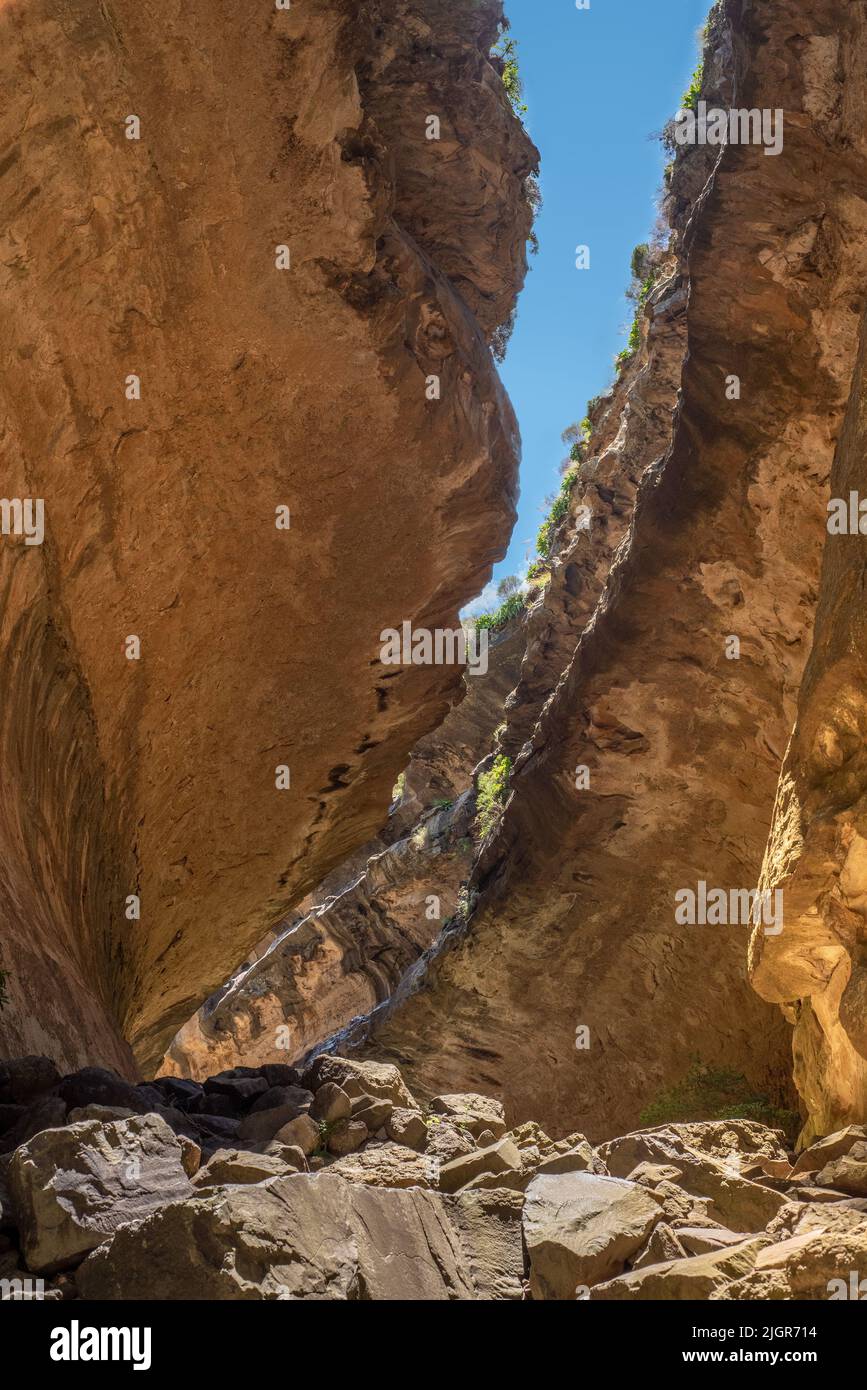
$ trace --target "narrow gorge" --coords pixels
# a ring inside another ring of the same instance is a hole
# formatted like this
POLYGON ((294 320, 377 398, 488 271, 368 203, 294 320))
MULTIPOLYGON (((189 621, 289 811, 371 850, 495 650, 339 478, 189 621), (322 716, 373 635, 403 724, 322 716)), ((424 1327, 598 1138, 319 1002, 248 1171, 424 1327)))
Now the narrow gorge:
POLYGON ((116 1301, 518 1301, 818 1303, 867 1297, 867 628, 859 607, 867 557, 867 346, 867 0, 716 0, 703 27, 693 83, 660 135, 667 159, 655 232, 633 254, 633 327, 608 384, 565 437, 570 454, 532 556, 485 613, 476 602, 517 536, 521 430, 501 377, 535 251, 546 145, 533 139, 503 0, 61 0, 0 0, 3 359, 0 418, 5 470, 0 507, 0 1300, 42 1300, 78 1319, 116 1301))

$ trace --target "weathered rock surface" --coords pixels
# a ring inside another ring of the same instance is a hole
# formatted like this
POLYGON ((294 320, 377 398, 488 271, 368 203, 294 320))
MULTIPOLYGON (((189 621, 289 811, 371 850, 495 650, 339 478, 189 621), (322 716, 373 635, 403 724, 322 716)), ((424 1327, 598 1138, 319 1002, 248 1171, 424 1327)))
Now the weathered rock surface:
POLYGON ((172 1201, 191 1195, 193 1189, 183 1167, 181 1145, 159 1116, 149 1115, 116 1122, 89 1121, 61 1129, 47 1129, 16 1150, 7 1174, 14 1208, 21 1225, 22 1246, 29 1268, 38 1273, 51 1272, 76 1263, 114 1231, 172 1201))
POLYGON ((591 1286, 622 1270, 629 1257, 638 1253, 660 1218, 660 1205, 645 1188, 621 1180, 577 1172, 567 1174, 538 1176, 528 1187, 524 1212, 524 1234, 530 1265, 530 1288, 536 1299, 574 1300, 579 1286, 591 1286))
MULTIPOLYGON (((790 1069, 788 1025, 752 998, 745 965, 751 922, 716 926, 676 921, 676 894, 699 886, 748 893, 759 884, 774 799, 812 638, 834 449, 844 439, 831 490, 838 496, 857 486, 864 454, 855 417, 843 428, 848 400, 861 400, 856 370, 867 267, 867 215, 862 194, 867 153, 860 99, 843 99, 847 76, 862 71, 864 13, 833 0, 797 0, 758 9, 723 0, 712 26, 704 94, 711 103, 785 110, 785 157, 768 159, 754 144, 688 151, 673 174, 674 261, 646 307, 641 351, 622 380, 613 420, 596 411, 602 459, 593 436, 539 617, 530 615, 531 647, 502 744, 517 752, 504 815, 469 884, 478 898, 463 935, 453 933, 413 994, 376 1020, 371 1055, 398 1057, 418 1094, 467 1089, 502 1094, 509 1123, 533 1113, 556 1133, 568 1123, 581 1096, 581 1124, 595 1141, 634 1126, 649 1103, 686 1074, 695 1053, 746 1077, 756 1094, 784 1101, 790 1069), (573 538, 579 505, 590 507, 589 535, 573 538), (725 390, 732 373, 741 381, 738 400, 725 390), (830 184, 820 172, 831 158, 838 175, 830 184), (579 1027, 589 1029, 589 1047, 575 1047, 579 1027)), ((854 967, 860 909, 816 908, 839 875, 838 813, 856 836, 860 606, 849 566, 864 540, 842 538, 825 576, 819 641, 788 766, 799 790, 780 793, 778 866, 761 881, 785 887, 785 930, 760 939, 753 978, 767 1001, 813 1000, 799 1009, 798 1069, 819 1096, 839 1070, 841 1090, 865 1095, 856 1046, 831 1027, 838 997, 848 988, 850 1034, 863 1014, 854 967), (828 716, 823 667, 833 662, 833 711, 828 716), (803 865, 803 901, 793 886, 795 859, 803 865), (854 945, 838 941, 842 921, 854 945)), ((820 1112, 820 1132, 863 1117, 848 1104, 820 1112)), ((849 900, 859 904, 856 838, 849 900)))
POLYGON ((502 12, 499 0, 352 5, 224 7, 203 25, 188 6, 157 15, 149 3, 37 0, 0 7, 1 76, 10 95, 0 123, 6 239, 2 267, 6 361, 0 407, 7 495, 45 499, 45 544, 2 538, 0 897, 9 1000, 0 1020, 4 1050, 42 1052, 69 1066, 97 1060, 125 1073, 155 1068, 173 1034, 256 942, 380 824, 394 778, 418 739, 440 721, 460 688, 460 667, 379 667, 380 631, 407 620, 426 628, 451 627, 505 548, 514 516, 517 429, 486 342, 511 311, 524 276, 531 215, 523 184, 538 159, 487 56, 502 12), (441 112, 442 140, 426 140, 424 114, 441 112), (141 122, 139 141, 124 138, 130 104, 141 122), (291 531, 275 527, 276 508, 291 509, 291 531), (426 399, 428 376, 440 376, 440 400, 426 399), (277 790, 276 770, 290 767, 291 788, 277 790), (292 269, 276 268, 285 245, 292 269))
POLYGON ((405 1192, 353 1185, 331 1174, 277 1178, 259 1188, 229 1188, 224 1194, 169 1206, 148 1220, 124 1228, 111 1244, 94 1253, 79 1270, 78 1284, 85 1298, 126 1298, 410 1300, 445 1300, 477 1296, 457 1230, 446 1217, 442 1197, 417 1189, 405 1192))
POLYGON ((256 949, 251 960, 178 1031, 161 1065, 161 1071, 200 1077, 242 1056, 249 1062, 289 1054, 301 1058, 309 1049, 385 1001, 455 912, 475 855, 473 769, 488 754, 507 696, 517 682, 524 639, 524 621, 518 617, 491 637, 486 675, 464 679, 464 693, 438 729, 418 742, 402 780, 402 792, 377 840, 353 854, 310 895, 306 911, 295 914, 256 949))

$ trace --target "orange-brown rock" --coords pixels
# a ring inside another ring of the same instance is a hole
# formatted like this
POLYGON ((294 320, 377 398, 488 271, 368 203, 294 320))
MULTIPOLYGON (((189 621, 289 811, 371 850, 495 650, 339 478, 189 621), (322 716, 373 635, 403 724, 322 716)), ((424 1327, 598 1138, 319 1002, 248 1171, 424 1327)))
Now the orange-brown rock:
POLYGON ((455 913, 475 855, 473 769, 489 750, 506 696, 516 682, 524 636, 524 621, 517 619, 492 637, 486 676, 467 678, 467 693, 450 711, 440 728, 421 740, 414 750, 389 821, 360 864, 352 854, 343 866, 314 891, 308 911, 288 920, 250 961, 177 1032, 159 1072, 199 1078, 239 1064, 297 1061, 318 1044, 385 1002, 455 913))
POLYGON ((499 0, 324 0, 314 6, 159 4, 154 0, 9 0, 0 7, 0 71, 7 96, 0 122, 4 339, 0 417, 5 495, 45 500, 44 544, 0 537, 0 760, 0 930, 9 1001, 0 1018, 3 1051, 43 1052, 68 1065, 102 1060, 126 1072, 155 1065, 175 1030, 277 920, 378 827, 391 784, 413 744, 442 718, 461 678, 457 667, 382 668, 379 633, 388 626, 450 627, 505 548, 514 514, 516 425, 493 368, 486 340, 510 312, 523 276, 531 213, 522 187, 537 158, 487 57, 501 11, 499 0), (440 115, 441 141, 426 139, 427 114, 440 115), (291 789, 277 790, 276 769, 290 768, 291 789), (291 530, 276 527, 277 508, 291 509, 291 530), (429 377, 440 377, 441 399, 427 399, 429 377), (141 920, 128 920, 130 897, 140 898, 141 920))
MULTIPOLYGON (((862 12, 829 0, 795 0, 759 10, 726 0, 712 23, 704 95, 714 104, 785 111, 785 153, 771 158, 753 144, 680 156, 672 183, 680 282, 688 291, 686 345, 671 442, 663 451, 639 414, 640 370, 621 420, 624 460, 637 430, 648 437, 634 513, 600 597, 562 667, 565 624, 551 619, 553 668, 544 682, 531 670, 532 688, 552 691, 514 770, 506 813, 474 876, 478 903, 462 936, 451 935, 420 988, 375 1029, 375 1055, 400 1058, 415 1092, 474 1089, 503 1095, 510 1120, 534 1113, 551 1131, 576 1122, 594 1139, 635 1124, 647 1103, 685 1074, 693 1057, 745 1074, 758 1093, 782 1094, 790 1067, 787 1028, 752 995, 745 970, 750 921, 720 926, 678 924, 675 894, 689 888, 755 889, 813 625, 832 459, 852 386, 867 277, 863 102, 846 94, 845 75, 862 69, 866 38, 862 12), (587 790, 575 781, 581 767, 590 770, 587 790)), ((767 999, 811 994, 813 1014, 798 1030, 818 1088, 823 1061, 840 1068, 840 1089, 863 1084, 858 844, 861 626, 858 593, 844 594, 859 541, 845 541, 825 571, 819 662, 808 685, 794 767, 779 806, 789 874, 805 843, 801 947, 790 926, 765 944, 756 980, 767 999), (838 902, 816 914, 839 876, 838 902)), ((854 412, 845 430, 838 493, 860 476, 862 444, 854 412)), ((545 601, 562 607, 570 584, 554 582, 545 601)), ((651 304, 643 360, 653 358, 655 306, 651 304)), ((819 1126, 864 1114, 848 1102, 819 1126)))

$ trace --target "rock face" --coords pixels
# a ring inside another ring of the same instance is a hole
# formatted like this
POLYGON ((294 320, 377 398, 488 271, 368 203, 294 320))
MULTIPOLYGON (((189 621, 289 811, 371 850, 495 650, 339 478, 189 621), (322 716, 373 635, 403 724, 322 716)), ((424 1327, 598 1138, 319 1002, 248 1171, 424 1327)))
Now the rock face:
POLYGON ((327 900, 276 940, 262 956, 235 980, 214 1006, 202 1009, 176 1034, 160 1072, 198 1078, 208 1076, 215 1067, 301 1059, 315 1046, 388 998, 408 969, 435 940, 443 923, 457 910, 459 890, 468 877, 473 862, 475 798, 466 791, 455 805, 427 814, 411 833, 372 857, 359 877, 337 896, 327 900))
MULTIPOLYGON (((825 545, 813 648, 799 696, 797 719, 782 769, 762 883, 784 893, 787 910, 786 932, 773 940, 754 937, 751 954, 752 980, 762 996, 783 1005, 794 1026, 795 1079, 809 1112, 806 1141, 852 1121, 867 1121, 867 760, 865 756, 867 639, 856 574, 863 572, 867 541, 856 529, 855 534, 829 534, 825 545)), ((865 376, 865 334, 863 323, 850 405, 831 477, 830 494, 850 511, 852 499, 867 495, 865 376)), ((867 152, 862 138, 852 151, 865 161, 867 152)), ((838 120, 833 127, 838 141, 844 136, 838 120)))
POLYGON ((483 677, 465 678, 465 690, 440 727, 415 746, 403 779, 401 793, 377 839, 349 859, 312 892, 307 911, 289 920, 238 974, 178 1031, 160 1067, 161 1073, 204 1078, 217 1068, 282 1059, 299 1060, 318 1044, 386 1001, 458 908, 460 891, 475 859, 473 770, 489 751, 507 696, 517 682, 524 642, 524 623, 519 617, 491 637, 487 671, 483 677))
POLYGON ((0 9, 0 69, 10 98, 0 119, 5 216, 2 274, 7 362, 0 401, 6 492, 45 501, 44 544, 0 540, 3 791, 0 795, 0 910, 9 1002, 0 1019, 4 1052, 39 1050, 68 1066, 99 1060, 126 1074, 156 1066, 173 1034, 273 924, 378 827, 394 778, 415 742, 444 716, 461 680, 457 666, 382 668, 380 633, 389 626, 450 627, 505 548, 514 515, 517 430, 485 341, 509 315, 522 280, 531 215, 523 185, 537 158, 487 57, 501 13, 499 0, 348 3, 220 9, 205 24, 183 6, 156 18, 149 3, 34 0, 0 9), (426 139, 426 113, 440 113, 441 140, 426 139))
POLYGON ((635 1125, 646 1105, 686 1072, 695 1053, 746 1076, 757 1093, 780 1095, 791 1069, 788 1025, 757 1000, 747 979, 748 911, 732 926, 676 920, 676 894, 706 886, 745 895, 759 884, 773 804, 811 642, 823 548, 826 554, 817 644, 800 698, 801 715, 786 763, 764 886, 784 888, 785 930, 756 941, 752 979, 766 1001, 812 1000, 797 1007, 796 1072, 817 1133, 866 1114, 860 961, 860 603, 852 575, 863 540, 826 541, 826 505, 835 446, 841 440, 831 491, 847 497, 861 470, 859 339, 867 273, 863 102, 842 98, 847 74, 860 72, 867 35, 862 11, 833 0, 798 0, 759 9, 728 0, 714 11, 702 94, 714 105, 785 110, 785 155, 770 159, 756 144, 687 149, 676 161, 671 188, 675 262, 648 301, 641 352, 621 381, 613 426, 601 406, 590 448, 540 616, 530 618, 531 645, 510 715, 517 756, 501 830, 485 848, 469 888, 477 902, 464 934, 452 934, 414 994, 376 1022, 371 1055, 399 1057, 417 1092, 469 1089, 502 1093, 510 1123, 532 1112, 556 1132, 580 1109, 581 1123, 595 1139, 635 1125), (579 503, 590 507, 589 536, 570 538, 579 503), (830 157, 839 171, 831 187, 819 171, 830 157))

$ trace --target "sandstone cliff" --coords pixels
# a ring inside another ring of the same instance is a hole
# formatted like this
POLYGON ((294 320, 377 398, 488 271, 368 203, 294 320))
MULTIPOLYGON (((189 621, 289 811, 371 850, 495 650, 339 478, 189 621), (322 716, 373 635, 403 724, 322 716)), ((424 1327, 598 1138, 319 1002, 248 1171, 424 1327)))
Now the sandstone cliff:
POLYGON ((155 1066, 174 1032, 274 923, 379 826, 392 782, 415 742, 442 719, 461 681, 456 667, 380 668, 379 632, 395 624, 449 627, 505 549, 515 509, 517 429, 486 342, 511 311, 523 277, 531 214, 523 186, 537 159, 487 58, 501 12, 500 0, 333 0, 290 8, 124 0, 11 0, 0 8, 0 70, 8 97, 2 116, 4 368, 0 402, 6 494, 45 500, 46 536, 41 547, 1 538, 0 918, 8 1000, 0 1021, 3 1051, 39 1050, 68 1065, 100 1059, 126 1072, 155 1066), (440 117, 441 139, 427 139, 427 114, 440 117), (287 767, 292 787, 277 790, 277 769, 287 767))
POLYGON ((160 1068, 161 1073, 203 1079, 226 1066, 300 1061, 307 1053, 389 999, 412 966, 434 944, 444 923, 457 913, 475 855, 476 804, 472 771, 489 752, 506 697, 516 682, 524 640, 524 622, 518 618, 491 639, 487 674, 466 681, 467 689, 436 732, 423 738, 413 751, 397 800, 378 839, 350 859, 311 894, 305 912, 295 915, 263 945, 263 949, 177 1033, 160 1068))
MULTIPOLYGON (((399 1059, 417 1088, 480 1089, 503 1095, 510 1119, 532 1112, 556 1130, 577 1113, 592 1138, 634 1125, 643 1107, 699 1056, 745 1074, 758 1091, 774 1092, 791 1069, 788 1030, 752 993, 745 970, 749 926, 679 926, 674 894, 699 884, 750 891, 758 882, 774 797, 812 637, 832 459, 853 384, 865 280, 861 99, 846 96, 843 81, 864 59, 863 11, 829 1, 756 7, 724 0, 711 24, 702 95, 712 103, 786 110, 785 155, 774 159, 755 146, 685 150, 675 164, 670 198, 676 265, 648 304, 643 353, 624 385, 616 437, 585 472, 581 496, 592 512, 589 533, 562 542, 543 610, 531 620, 531 646, 510 716, 520 753, 502 826, 481 857, 471 888, 479 899, 463 935, 452 935, 414 994, 376 1027, 374 1055, 399 1059), (575 1048, 578 1025, 589 1028, 590 1048, 575 1048), (589 768, 589 789, 576 789, 576 768, 589 768), (732 374, 740 378, 740 398, 726 392, 732 374)), ((858 955, 857 782, 847 751, 857 725, 852 683, 859 669, 844 632, 821 640, 838 644, 833 714, 816 664, 791 758, 811 757, 799 774, 799 827, 792 815, 793 777, 787 772, 779 807, 789 873, 801 848, 803 926, 766 939, 758 984, 768 999, 814 998, 801 1012, 799 1078, 819 1093, 824 1062, 840 1055, 846 1101, 825 1106, 818 1129, 855 1112, 864 1012, 858 968, 839 1017, 837 1000, 858 955), (838 831, 837 865, 855 844, 848 872, 820 927, 814 904, 839 872, 827 856, 838 831)), ((820 631, 839 616, 847 562, 839 555, 827 565, 820 631)), ((846 456, 859 454, 853 414, 846 456)))

